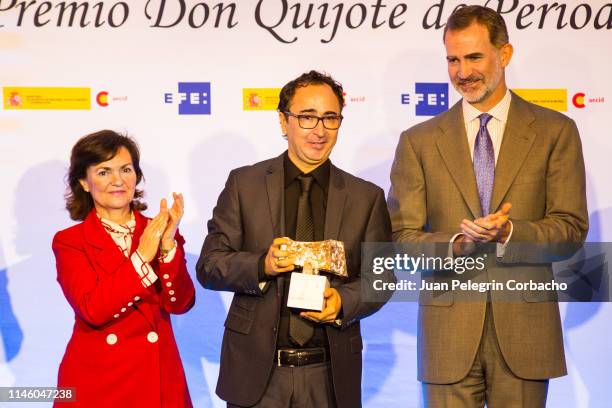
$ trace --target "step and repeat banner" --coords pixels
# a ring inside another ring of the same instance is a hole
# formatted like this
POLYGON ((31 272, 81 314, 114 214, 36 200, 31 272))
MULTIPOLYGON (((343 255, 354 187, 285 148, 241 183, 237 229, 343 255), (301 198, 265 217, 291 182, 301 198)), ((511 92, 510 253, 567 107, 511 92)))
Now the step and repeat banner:
MULTIPOLYGON (((389 190, 389 171, 400 132, 445 110, 460 99, 448 81, 442 35, 444 22, 461 1, 429 0, 296 1, 280 0, 200 1, 190 0, 80 1, 1 0, 0 5, 0 167, 2 171, 2 199, 0 203, 0 386, 54 386, 58 367, 72 329, 73 315, 57 283, 51 240, 55 232, 72 224, 64 207, 65 178, 71 147, 79 137, 107 127, 134 136, 141 148, 148 215, 154 214, 162 197, 170 198, 172 191, 183 192, 187 206, 181 229, 187 240, 188 263, 195 282, 194 269, 206 231, 205 224, 231 169, 279 155, 286 147, 275 110, 280 86, 304 72, 315 68, 329 73, 344 85, 346 95, 345 118, 331 159, 340 167, 389 190)), ((483 0, 475 2, 498 10, 506 19, 515 53, 506 71, 507 84, 526 98, 564 113, 576 121, 582 137, 586 165, 590 221, 589 242, 612 241, 612 192, 610 184, 612 89, 612 2, 483 0)), ((550 382, 549 407, 608 407, 612 374, 612 305, 605 303, 570 303, 561 305, 569 375, 550 382)), ((362 323, 365 341, 363 387, 365 407, 418 407, 421 401, 419 384, 416 380, 416 304, 395 302, 362 323)), ((224 320, 232 294, 197 289, 197 304, 188 314, 172 318, 194 404, 199 407, 224 406, 214 393, 224 320)))

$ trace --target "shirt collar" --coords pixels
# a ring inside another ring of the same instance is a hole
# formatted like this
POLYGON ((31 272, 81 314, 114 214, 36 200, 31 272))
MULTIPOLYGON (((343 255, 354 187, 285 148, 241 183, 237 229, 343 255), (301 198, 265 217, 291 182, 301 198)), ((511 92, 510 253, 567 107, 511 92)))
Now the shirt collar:
MULTIPOLYGON (((511 93, 508 88, 503 98, 492 108, 486 113, 490 114, 494 118, 502 122, 506 122, 509 110, 511 98, 511 93)), ((462 100, 463 114, 464 120, 466 124, 474 120, 477 120, 479 115, 483 113, 468 102, 467 102, 465 98, 462 100)))
MULTIPOLYGON (((331 163, 329 159, 327 160, 310 173, 320 187, 327 191, 329 182, 330 175, 331 163)), ((286 187, 300 175, 304 174, 289 158, 287 150, 283 155, 284 165, 284 185, 286 187)))
POLYGON ((102 217, 96 213, 106 231, 112 234, 128 234, 132 235, 134 232, 136 223, 133 211, 130 215, 131 219, 124 224, 119 224, 115 222, 108 219, 102 217))

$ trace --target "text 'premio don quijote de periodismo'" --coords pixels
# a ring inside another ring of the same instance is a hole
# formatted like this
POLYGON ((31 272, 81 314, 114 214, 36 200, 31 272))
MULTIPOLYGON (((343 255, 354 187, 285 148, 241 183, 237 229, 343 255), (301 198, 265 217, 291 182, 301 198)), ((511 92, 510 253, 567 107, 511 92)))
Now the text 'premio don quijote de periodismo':
MULTIPOLYGON (((446 0, 415 2, 397 2, 389 0, 309 2, 284 0, 259 0, 255 2, 194 1, 184 0, 152 0, 136 3, 121 1, 74 1, 0 0, 0 28, 23 27, 49 28, 62 27, 89 29, 102 28, 119 28, 128 25, 131 17, 139 14, 138 22, 145 21, 146 27, 157 29, 185 28, 215 30, 239 30, 241 26, 253 24, 269 33, 271 38, 279 42, 289 44, 296 42, 307 33, 315 33, 320 43, 330 43, 340 35, 346 35, 357 30, 390 30, 398 32, 411 24, 418 25, 425 30, 442 29, 447 18, 461 2, 446 0)), ((555 29, 560 30, 597 30, 606 31, 612 29, 612 4, 591 5, 587 3, 569 2, 540 2, 513 0, 487 0, 484 5, 497 11, 519 30, 555 29)))

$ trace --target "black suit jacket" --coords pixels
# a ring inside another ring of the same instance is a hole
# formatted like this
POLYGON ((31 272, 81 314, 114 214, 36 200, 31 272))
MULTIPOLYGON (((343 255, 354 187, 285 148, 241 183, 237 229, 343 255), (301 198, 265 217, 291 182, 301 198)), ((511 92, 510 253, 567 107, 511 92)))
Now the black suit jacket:
MULTIPOLYGON (((284 236, 284 177, 283 160, 282 156, 232 171, 213 211, 213 217, 208 223, 208 231, 197 266, 198 281, 207 289, 231 291, 235 293, 226 319, 217 392, 221 398, 233 404, 248 406, 255 404, 263 395, 274 364, 281 299, 279 288, 275 281, 265 292, 260 290, 258 278, 258 259, 265 253, 274 238, 284 236)), ((324 239, 336 239, 344 242, 349 276, 347 280, 332 277, 331 286, 337 289, 342 299, 343 318, 341 327, 325 326, 329 342, 334 391, 339 408, 361 407, 362 341, 359 320, 377 311, 385 302, 368 303, 361 301, 361 280, 372 279, 371 274, 360 274, 361 242, 386 242, 391 240, 391 227, 383 191, 373 184, 353 176, 331 165, 324 239)), ((387 276, 382 279, 391 280, 393 276, 387 276)))

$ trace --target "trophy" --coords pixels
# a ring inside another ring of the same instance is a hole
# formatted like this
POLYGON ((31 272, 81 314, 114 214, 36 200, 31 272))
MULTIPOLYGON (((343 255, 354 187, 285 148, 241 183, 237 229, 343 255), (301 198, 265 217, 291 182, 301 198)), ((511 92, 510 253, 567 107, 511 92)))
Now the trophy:
POLYGON ((338 276, 344 278, 348 276, 344 246, 342 242, 334 240, 324 240, 326 241, 309 242, 293 241, 281 247, 282 250, 289 252, 289 256, 295 258, 294 264, 302 267, 302 272, 292 272, 291 277, 287 306, 293 308, 320 311, 324 308, 324 290, 330 287, 329 279, 320 273, 338 276))

